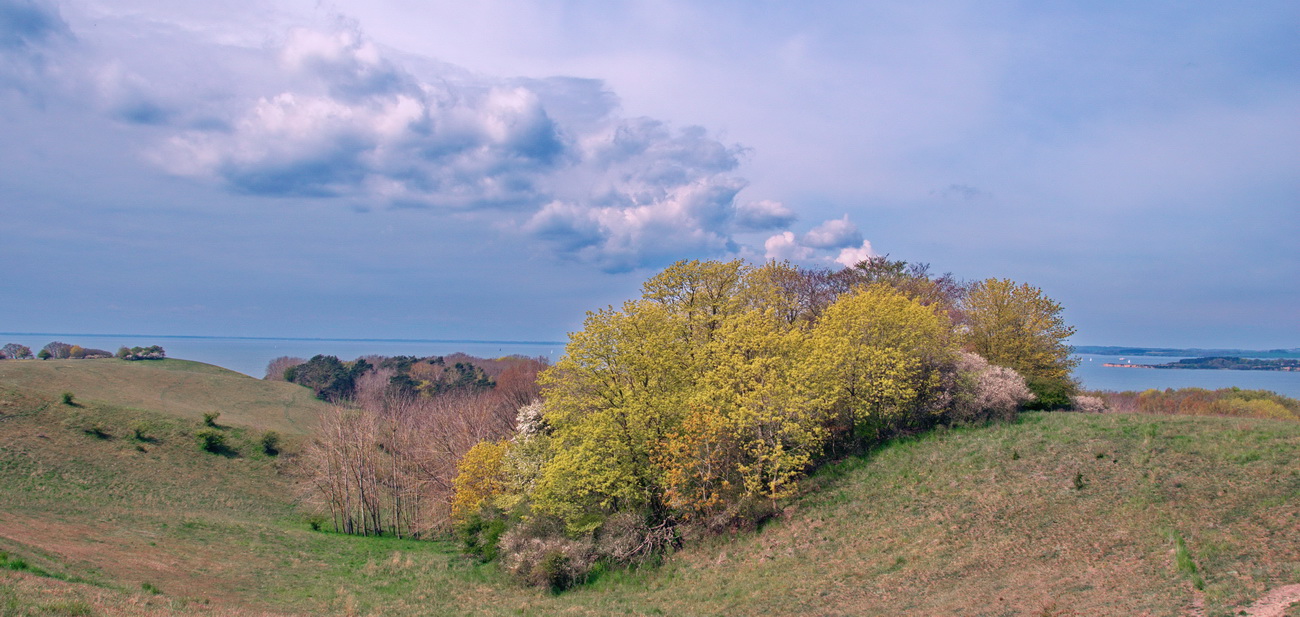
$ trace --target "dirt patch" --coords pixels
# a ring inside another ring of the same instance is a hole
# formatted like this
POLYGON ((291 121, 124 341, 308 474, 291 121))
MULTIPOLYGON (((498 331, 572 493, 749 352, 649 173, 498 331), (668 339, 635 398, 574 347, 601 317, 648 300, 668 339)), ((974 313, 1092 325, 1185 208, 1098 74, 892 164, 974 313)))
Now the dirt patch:
POLYGON ((1287 608, 1300 601, 1300 583, 1276 588, 1254 603, 1246 611, 1246 617, 1283 617, 1287 608))

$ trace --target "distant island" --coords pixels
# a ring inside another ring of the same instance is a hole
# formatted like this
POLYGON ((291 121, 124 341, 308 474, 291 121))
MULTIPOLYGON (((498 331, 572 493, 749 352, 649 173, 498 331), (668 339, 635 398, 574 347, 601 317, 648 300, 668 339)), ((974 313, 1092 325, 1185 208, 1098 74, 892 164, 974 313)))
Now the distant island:
POLYGON ((1282 358, 1261 359, 1226 356, 1214 356, 1182 359, 1175 362, 1159 364, 1115 363, 1103 363, 1104 367, 1137 368, 1164 369, 1237 370, 1270 371, 1300 371, 1300 359, 1282 358))
POLYGON ((1074 353, 1122 356, 1153 356, 1195 358, 1273 358, 1300 359, 1300 348, 1261 350, 1188 348, 1181 349, 1114 346, 1074 346, 1074 353))

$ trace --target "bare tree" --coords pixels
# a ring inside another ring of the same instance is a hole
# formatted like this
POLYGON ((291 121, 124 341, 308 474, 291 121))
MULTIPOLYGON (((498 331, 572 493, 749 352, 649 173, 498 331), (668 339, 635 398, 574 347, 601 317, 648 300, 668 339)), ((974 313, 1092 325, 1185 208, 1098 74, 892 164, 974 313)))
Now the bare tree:
POLYGON ((307 361, 301 358, 285 356, 281 356, 274 359, 269 362, 265 373, 264 380, 285 381, 285 371, 292 367, 303 364, 307 361))

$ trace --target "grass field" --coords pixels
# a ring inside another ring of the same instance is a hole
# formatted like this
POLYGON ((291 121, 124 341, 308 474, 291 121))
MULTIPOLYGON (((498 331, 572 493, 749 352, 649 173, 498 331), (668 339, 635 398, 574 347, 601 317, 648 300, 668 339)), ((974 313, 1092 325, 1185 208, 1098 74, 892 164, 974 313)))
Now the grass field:
POLYGON ((65 391, 72 392, 76 400, 107 403, 116 406, 157 411, 181 418, 200 420, 206 412, 220 412, 222 422, 240 426, 274 430, 287 434, 306 434, 327 404, 316 399, 308 389, 285 382, 264 381, 212 365, 177 359, 129 362, 115 359, 0 361, 0 384, 32 392, 57 395, 65 391))
MULTIPOLYGON (((0 562, 0 617, 27 615, 780 615, 1185 616, 1198 598, 1209 616, 1233 615, 1272 588, 1300 582, 1300 423, 1249 419, 1124 415, 1028 414, 1015 424, 945 430, 895 443, 826 469, 806 483, 809 491, 759 532, 701 542, 641 571, 609 573, 561 596, 519 587, 495 569, 461 558, 450 543, 345 536, 311 530, 294 497, 300 488, 286 472, 287 457, 263 454, 256 439, 272 422, 227 423, 230 452, 203 453, 194 442, 204 404, 182 404, 161 396, 151 408, 145 384, 175 383, 207 393, 207 401, 236 400, 222 388, 263 383, 240 376, 227 382, 219 369, 190 364, 120 363, 136 383, 93 387, 95 377, 70 373, 100 361, 84 361, 68 369, 24 369, 19 380, 8 362, 0 362, 0 562), (62 390, 73 390, 81 407, 61 404, 62 390)), ((220 420, 258 416, 227 406, 220 420)))

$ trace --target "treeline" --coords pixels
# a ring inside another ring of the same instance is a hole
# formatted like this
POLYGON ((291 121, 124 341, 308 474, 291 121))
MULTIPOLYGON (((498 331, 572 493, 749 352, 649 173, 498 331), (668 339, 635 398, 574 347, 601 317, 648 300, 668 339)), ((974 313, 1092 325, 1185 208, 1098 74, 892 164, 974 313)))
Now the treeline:
POLYGON ((121 347, 116 353, 57 341, 52 341, 34 355, 29 347, 15 343, 9 343, 0 348, 0 359, 30 359, 34 358, 43 360, 56 359, 99 359, 115 357, 126 360, 161 359, 165 357, 165 351, 161 346, 135 347, 121 347))
POLYGON ((1151 389, 1141 392, 1099 392, 1093 394, 1103 400, 1108 410, 1112 412, 1189 415, 1207 415, 1300 420, 1300 400, 1264 390, 1249 390, 1237 388, 1210 390, 1200 388, 1163 389, 1151 389))
POLYGON ((312 388, 320 398, 336 403, 334 410, 323 417, 314 437, 298 458, 299 468, 309 487, 305 498, 321 507, 334 531, 366 535, 390 534, 402 537, 420 537, 448 527, 457 463, 475 443, 500 439, 512 431, 517 409, 540 396, 536 375, 547 366, 544 359, 519 357, 486 359, 456 354, 423 358, 368 356, 346 363, 333 356, 316 356, 308 360, 278 357, 269 364, 267 377, 283 379, 312 388))
POLYGON ((1186 358, 1170 363, 1152 365, 1153 368, 1170 369, 1244 370, 1270 370, 1274 371, 1291 370, 1300 370, 1300 359, 1284 359, 1280 358, 1268 359, 1244 358, 1239 357, 1217 356, 1212 357, 1186 358))
POLYGON ((1046 408, 1068 407, 1077 388, 1069 376, 1074 363, 1065 340, 1074 331, 1060 318, 1061 307, 1033 287, 995 278, 970 284, 931 274, 926 267, 878 257, 841 271, 799 268, 785 263, 679 262, 644 283, 642 298, 588 314, 583 330, 571 334, 563 358, 540 375, 542 399, 519 410, 514 433, 478 443, 459 460, 451 513, 467 549, 532 583, 560 588, 582 579, 594 562, 631 562, 666 549, 693 532, 751 526, 774 512, 781 499, 795 494, 804 475, 824 461, 860 451, 888 435, 925 430, 937 423, 1012 418, 1026 403, 1046 408))

